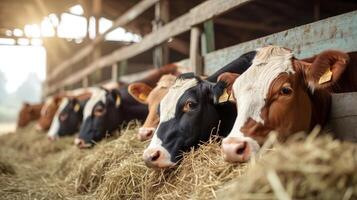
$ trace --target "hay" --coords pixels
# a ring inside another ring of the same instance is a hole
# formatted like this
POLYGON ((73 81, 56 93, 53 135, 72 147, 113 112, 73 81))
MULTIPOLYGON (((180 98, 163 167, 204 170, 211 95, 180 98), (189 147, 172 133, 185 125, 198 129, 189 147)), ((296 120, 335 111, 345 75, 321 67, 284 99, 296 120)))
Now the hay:
POLYGON ((54 143, 49 142, 44 135, 35 131, 33 127, 27 128, 16 133, 0 137, 0 195, 2 199, 150 199, 320 199, 357 199, 357 144, 335 141, 331 137, 325 136, 317 137, 313 134, 307 138, 299 137, 290 140, 285 144, 275 143, 273 137, 267 144, 258 159, 246 164, 235 165, 226 163, 222 159, 218 140, 215 138, 202 145, 196 151, 192 150, 186 153, 180 165, 174 168, 165 170, 156 170, 147 168, 142 160, 142 152, 148 143, 137 141, 136 136, 138 125, 129 124, 128 128, 116 137, 104 140, 91 149, 81 150, 73 146, 73 137, 64 138, 54 143))
POLYGON ((296 138, 292 139, 285 144, 276 144, 273 151, 269 152, 256 162, 258 163, 247 170, 246 174, 236 179, 234 183, 228 184, 219 193, 219 199, 332 199, 357 199, 357 145, 346 142, 341 142, 334 140, 329 136, 324 136, 315 138, 315 135, 311 135, 306 139, 296 138))

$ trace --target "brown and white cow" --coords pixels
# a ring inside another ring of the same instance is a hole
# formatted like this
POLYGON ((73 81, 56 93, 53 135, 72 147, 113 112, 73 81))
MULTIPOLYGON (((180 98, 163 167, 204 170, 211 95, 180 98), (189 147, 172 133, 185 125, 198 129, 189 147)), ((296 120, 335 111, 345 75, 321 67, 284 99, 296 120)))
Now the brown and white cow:
POLYGON ((20 128, 25 127, 30 122, 39 119, 40 117, 41 110, 43 106, 43 103, 38 104, 34 104, 24 103, 19 113, 17 123, 17 127, 20 128))
POLYGON ((350 62, 348 54, 339 51, 331 50, 325 51, 311 58, 300 60, 295 58, 291 50, 277 46, 270 46, 259 49, 248 70, 237 78, 233 85, 233 94, 236 101, 237 115, 234 125, 230 133, 222 142, 222 151, 225 160, 231 162, 245 162, 260 149, 260 145, 262 145, 271 131, 277 131, 279 139, 283 141, 290 135, 299 131, 309 131, 317 124, 324 125, 327 120, 330 107, 331 96, 330 92, 338 92, 357 91, 357 68, 355 59, 350 62))
MULTIPOLYGON (((168 74, 163 76, 162 76, 158 82, 155 88, 151 90, 148 96, 146 97, 144 93, 141 92, 137 93, 131 93, 133 97, 144 104, 148 105, 149 112, 142 126, 142 127, 139 128, 138 137, 139 140, 143 141, 147 140, 151 138, 159 122, 158 109, 160 102, 166 94, 171 86, 173 85, 177 77, 174 75, 168 74)), ((129 85, 129 87, 133 88, 134 87, 138 87, 136 88, 142 87, 140 83, 134 83, 129 85)), ((136 90, 139 91, 141 90, 136 90)))
POLYGON ((63 94, 58 94, 48 98, 45 102, 41 110, 41 114, 36 126, 37 130, 42 130, 40 131, 48 130, 50 127, 54 117, 59 107, 64 96, 63 94))

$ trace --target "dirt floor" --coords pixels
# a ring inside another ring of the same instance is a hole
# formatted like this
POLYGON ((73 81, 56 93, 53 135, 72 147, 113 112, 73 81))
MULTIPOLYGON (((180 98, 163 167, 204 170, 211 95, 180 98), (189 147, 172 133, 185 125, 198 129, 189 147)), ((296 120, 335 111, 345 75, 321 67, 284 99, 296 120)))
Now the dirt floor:
POLYGON ((80 150, 73 146, 73 137, 62 138, 55 142, 48 141, 45 134, 35 131, 33 124, 14 133, 0 136, 0 199, 139 199, 346 199, 357 199, 357 144, 337 141, 328 136, 318 136, 318 131, 313 132, 307 137, 299 134, 291 140, 284 144, 279 144, 272 136, 263 147, 260 154, 249 163, 236 165, 228 164, 222 160, 218 141, 214 139, 196 150, 187 153, 178 167, 166 170, 158 170, 148 169, 141 160, 141 155, 148 142, 141 142, 136 139, 137 125, 133 124, 115 138, 107 138, 90 150, 80 150))

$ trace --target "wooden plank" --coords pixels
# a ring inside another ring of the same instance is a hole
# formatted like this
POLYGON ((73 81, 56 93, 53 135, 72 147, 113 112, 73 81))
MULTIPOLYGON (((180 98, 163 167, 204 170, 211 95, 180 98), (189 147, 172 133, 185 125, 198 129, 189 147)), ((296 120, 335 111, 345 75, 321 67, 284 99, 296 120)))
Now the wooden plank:
MULTIPOLYGON (((169 22, 169 4, 168 0, 160 0, 155 6, 155 20, 153 24, 153 30, 157 30, 169 22)), ((168 64, 169 60, 169 51, 168 44, 164 43, 159 46, 155 47, 155 48, 153 52, 153 60, 154 66, 158 68, 166 64, 168 64)))
POLYGON ((250 1, 252 0, 208 0, 191 9, 188 13, 183 15, 172 21, 163 27, 156 31, 154 31, 143 38, 141 42, 133 44, 129 46, 121 48, 115 51, 108 55, 103 57, 97 62, 90 64, 81 71, 66 79, 61 82, 56 84, 53 88, 57 86, 71 84, 73 81, 89 74, 100 68, 108 66, 115 62, 133 57, 162 43, 166 41, 170 38, 185 32, 191 29, 191 27, 204 22, 250 1))
POLYGON ((205 70, 205 74, 211 74, 217 70, 235 59, 244 53, 269 44, 280 45, 292 49, 297 57, 304 58, 314 55, 326 49, 336 49, 348 52, 357 51, 357 11, 353 11, 348 13, 326 19, 316 22, 301 26, 274 34, 251 41, 243 43, 220 50, 208 54, 204 56, 205 70))
POLYGON ((118 80, 118 64, 116 63, 115 62, 112 66, 111 80, 114 82, 117 82, 118 80))
POLYGON ((112 31, 120 26, 123 26, 127 24, 140 15, 155 4, 155 3, 159 1, 160 0, 143 0, 141 1, 126 12, 115 20, 112 27, 110 28, 102 34, 98 35, 97 36, 92 43, 84 47, 80 50, 74 56, 55 67, 52 73, 48 75, 47 81, 48 80, 49 81, 53 79, 57 76, 62 72, 67 69, 72 65, 79 61, 91 53, 96 45, 102 41, 103 41, 106 35, 112 31))
POLYGON ((199 27, 194 27, 191 29, 190 44, 190 65, 193 69, 194 73, 198 75, 203 75, 202 60, 200 49, 200 41, 201 31, 199 27))
POLYGON ((213 20, 209 20, 209 21, 204 22, 203 27, 204 30, 202 35, 201 36, 201 53, 202 55, 206 55, 206 54, 214 51, 215 49, 215 42, 214 25, 213 20))
POLYGON ((357 142, 357 91, 352 93, 347 93, 333 94, 332 97, 331 112, 330 114, 329 127, 332 131, 335 137, 343 140, 347 140, 357 142))

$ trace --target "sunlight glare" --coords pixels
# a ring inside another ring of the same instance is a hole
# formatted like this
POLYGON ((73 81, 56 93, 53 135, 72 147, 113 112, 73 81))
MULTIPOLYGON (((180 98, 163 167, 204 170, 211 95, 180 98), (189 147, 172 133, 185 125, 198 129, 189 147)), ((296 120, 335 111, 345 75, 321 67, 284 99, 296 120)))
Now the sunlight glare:
POLYGON ((41 31, 40 27, 36 24, 28 24, 24 26, 25 35, 28 37, 32 37, 37 38, 41 36, 41 31))
POLYGON ((55 35, 55 31, 51 22, 49 18, 47 17, 46 17, 42 20, 41 25, 41 35, 44 37, 53 37, 55 35))
POLYGON ((87 22, 87 21, 84 17, 76 16, 71 14, 65 13, 64 12, 61 16, 61 21, 58 27, 58 35, 59 37, 68 38, 82 38, 86 36, 87 22))
POLYGON ((12 45, 16 44, 16 41, 14 39, 6 38, 0 38, 0 45, 12 45))
POLYGON ((73 7, 69 8, 69 12, 76 15, 83 15, 84 13, 84 11, 81 5, 77 4, 78 5, 72 6, 73 7))
POLYGON ((2 55, 2 59, 0 59, 0 69, 5 75, 7 81, 6 88, 9 92, 13 92, 26 80, 27 76, 31 73, 35 73, 42 81, 45 79, 46 61, 46 52, 44 47, 40 46, 0 46, 0 55, 2 55))

